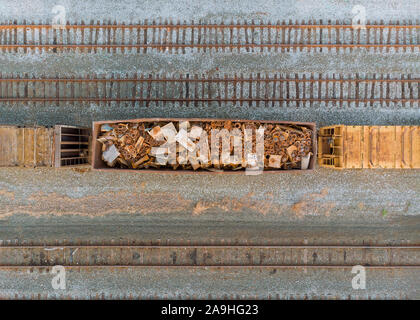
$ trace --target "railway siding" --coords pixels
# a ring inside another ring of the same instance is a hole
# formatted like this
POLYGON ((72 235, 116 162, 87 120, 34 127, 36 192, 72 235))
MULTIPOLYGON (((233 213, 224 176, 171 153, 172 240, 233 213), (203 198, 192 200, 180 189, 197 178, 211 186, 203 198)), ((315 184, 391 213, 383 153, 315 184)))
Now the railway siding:
POLYGON ((113 74, 107 77, 96 74, 91 74, 80 77, 72 77, 30 76, 26 74, 22 76, 0 73, 0 103, 18 103, 63 104, 77 104, 82 103, 130 105, 134 107, 165 106, 179 105, 189 107, 221 106, 258 107, 336 107, 340 108, 353 107, 393 107, 418 108, 420 100, 420 78, 412 74, 403 75, 383 74, 335 74, 303 73, 285 74, 281 73, 263 74, 216 74, 212 75, 192 74, 150 74, 128 73, 123 75, 113 74))
POLYGON ((420 260, 420 246, 273 246, 239 246, 227 246, 223 245, 215 246, 119 246, 113 246, 0 246, 0 266, 52 266, 56 265, 79 266, 116 266, 120 265, 133 266, 295 266, 352 266, 356 265, 375 266, 416 266, 420 260))
POLYGON ((174 53, 184 53, 190 49, 198 51, 260 52, 264 51, 277 52, 324 50, 343 50, 364 49, 382 52, 403 50, 411 52, 420 49, 420 21, 409 20, 398 23, 379 21, 367 21, 365 28, 355 28, 351 25, 338 20, 334 21, 297 21, 287 20, 266 23, 258 20, 236 20, 225 24, 206 21, 174 21, 167 19, 163 21, 145 20, 135 24, 116 23, 118 21, 94 21, 72 24, 68 22, 59 26, 26 21, 21 24, 16 20, 0 26, 0 50, 13 52, 44 51, 59 52, 65 50, 78 50, 82 52, 95 52, 99 51, 112 52, 118 51, 144 53, 151 51, 174 53))

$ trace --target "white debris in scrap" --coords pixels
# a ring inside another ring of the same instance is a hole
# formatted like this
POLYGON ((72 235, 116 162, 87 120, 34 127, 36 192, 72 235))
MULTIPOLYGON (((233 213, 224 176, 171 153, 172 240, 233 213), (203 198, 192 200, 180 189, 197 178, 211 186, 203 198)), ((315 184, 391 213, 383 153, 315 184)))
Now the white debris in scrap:
POLYGON ((170 122, 162 127, 161 130, 167 142, 175 142, 175 138, 178 132, 173 123, 174 122, 170 122))
POLYGON ((306 155, 307 156, 302 156, 301 163, 301 169, 304 170, 308 169, 310 161, 310 159, 312 154, 311 152, 306 155))
POLYGON ((281 163, 282 157, 281 155, 270 155, 269 160, 269 167, 277 168, 281 168, 282 162, 281 163))
POLYGON ((160 126, 155 126, 149 131, 148 132, 152 138, 153 138, 157 141, 162 141, 164 138, 164 134, 160 126))
POLYGON ((194 151, 196 145, 188 138, 188 133, 186 130, 182 129, 181 129, 175 137, 176 141, 182 146, 189 151, 192 152, 194 151))
POLYGON ((189 137, 193 139, 195 139, 200 138, 203 131, 202 127, 197 126, 193 126, 190 131, 189 133, 189 137))
POLYGON ((114 144, 113 144, 109 147, 102 153, 103 159, 108 165, 112 167, 113 166, 115 165, 116 161, 120 154, 114 144))
POLYGON ((105 124, 101 126, 101 131, 104 132, 111 131, 113 129, 110 125, 106 124, 105 124))

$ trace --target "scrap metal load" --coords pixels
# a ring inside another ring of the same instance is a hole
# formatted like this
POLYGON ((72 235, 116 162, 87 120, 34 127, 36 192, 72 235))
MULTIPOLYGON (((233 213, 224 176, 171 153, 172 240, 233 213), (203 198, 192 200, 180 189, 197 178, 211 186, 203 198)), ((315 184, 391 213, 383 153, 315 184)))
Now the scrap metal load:
POLYGON ((109 122, 103 121, 94 123, 94 137, 96 138, 93 163, 95 168, 111 167, 125 169, 161 169, 206 170, 213 171, 251 169, 313 169, 313 162, 310 157, 316 153, 315 124, 302 123, 267 121, 190 119, 138 119, 125 121, 109 122))

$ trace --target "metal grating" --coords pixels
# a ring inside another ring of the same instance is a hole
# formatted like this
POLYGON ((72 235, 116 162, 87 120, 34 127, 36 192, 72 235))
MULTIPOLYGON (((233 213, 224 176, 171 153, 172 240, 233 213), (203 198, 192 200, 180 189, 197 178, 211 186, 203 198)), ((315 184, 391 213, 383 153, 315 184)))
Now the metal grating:
POLYGON ((91 133, 91 129, 85 128, 80 128, 68 126, 57 125, 55 128, 55 167, 69 166, 85 164, 89 163, 89 150, 91 133))

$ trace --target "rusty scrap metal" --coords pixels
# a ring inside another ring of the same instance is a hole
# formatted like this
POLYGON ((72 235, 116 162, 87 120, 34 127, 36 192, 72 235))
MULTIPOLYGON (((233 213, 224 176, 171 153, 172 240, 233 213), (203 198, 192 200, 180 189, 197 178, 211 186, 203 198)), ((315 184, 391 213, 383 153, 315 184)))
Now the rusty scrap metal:
POLYGON ((189 169, 216 169, 239 170, 248 167, 247 160, 241 150, 241 160, 235 152, 235 148, 242 148, 244 140, 244 129, 253 129, 252 152, 256 150, 256 129, 264 128, 264 167, 272 169, 305 169, 312 153, 312 130, 302 125, 281 125, 256 121, 244 123, 237 121, 225 120, 227 121, 185 121, 176 125, 171 121, 128 123, 112 123, 101 126, 101 136, 96 140, 102 143, 102 158, 109 166, 114 167, 138 169, 156 168, 189 169), (178 142, 175 151, 174 162, 166 162, 168 151, 165 147, 168 142, 178 142), (221 162, 219 158, 212 158, 210 147, 206 149, 196 148, 199 143, 219 149, 217 157, 222 156, 221 162), (230 153, 230 162, 224 161, 223 156, 226 156, 226 152, 223 148, 224 143, 229 143, 230 153), (218 139, 213 140, 212 136, 216 131, 218 139), (303 157, 306 161, 304 166, 301 162, 303 157), (230 136, 225 136, 228 131, 230 136))

